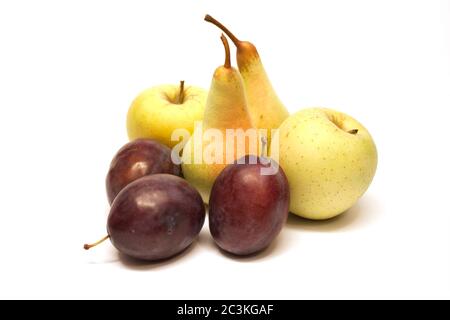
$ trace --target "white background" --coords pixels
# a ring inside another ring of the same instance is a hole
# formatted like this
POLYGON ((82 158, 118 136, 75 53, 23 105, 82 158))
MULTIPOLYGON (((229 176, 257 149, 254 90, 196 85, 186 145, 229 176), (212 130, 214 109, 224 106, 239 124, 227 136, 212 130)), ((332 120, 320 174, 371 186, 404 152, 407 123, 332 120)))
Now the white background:
POLYGON ((408 298, 450 298, 450 156, 450 7, 448 1, 193 1, 18 1, 0 1, 0 298, 408 298), (259 256, 245 259, 232 259, 221 254, 214 245, 206 224, 197 242, 183 254, 169 261, 150 265, 121 260, 109 243, 88 252, 82 250, 82 244, 104 236, 107 208, 104 180, 111 158, 119 147, 127 141, 125 116, 132 99, 144 88, 163 83, 177 83, 180 79, 208 88, 214 68, 224 62, 219 30, 202 20, 206 12, 226 23, 241 39, 252 41, 257 47, 277 92, 291 112, 309 106, 326 106, 346 112, 362 122, 374 136, 379 152, 378 172, 368 192, 349 212, 332 221, 312 222, 291 217, 286 227, 273 246, 259 256))

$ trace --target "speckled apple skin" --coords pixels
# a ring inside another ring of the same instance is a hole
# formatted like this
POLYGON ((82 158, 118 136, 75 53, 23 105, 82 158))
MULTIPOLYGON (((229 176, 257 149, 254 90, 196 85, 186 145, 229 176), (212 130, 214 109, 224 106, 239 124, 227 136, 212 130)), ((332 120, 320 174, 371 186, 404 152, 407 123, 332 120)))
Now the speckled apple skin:
POLYGON ((334 217, 348 210, 365 193, 374 177, 377 166, 377 149, 371 136, 363 125, 348 115, 331 109, 321 108, 308 108, 295 113, 284 121, 279 129, 279 161, 288 178, 291 189, 291 199, 290 212, 305 218, 320 220, 334 217), (357 133, 349 133, 349 131, 357 129, 357 133))

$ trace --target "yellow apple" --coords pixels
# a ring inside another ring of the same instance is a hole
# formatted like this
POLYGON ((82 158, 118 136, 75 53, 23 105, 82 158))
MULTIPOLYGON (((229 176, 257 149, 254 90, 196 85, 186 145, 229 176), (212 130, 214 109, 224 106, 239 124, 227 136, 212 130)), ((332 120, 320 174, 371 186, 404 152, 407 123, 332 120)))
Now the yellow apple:
POLYGON ((291 198, 290 211, 295 214, 306 218, 319 220, 335 217, 348 209, 362 196, 369 186, 374 176, 377 165, 377 149, 371 136, 364 126, 350 116, 334 110, 322 108, 309 108, 298 112, 284 120, 279 129, 279 161, 287 176, 291 190, 291 198))
POLYGON ((171 141, 172 132, 177 129, 186 129, 192 134, 195 121, 201 121, 203 118, 207 95, 207 91, 198 87, 190 86, 184 87, 183 81, 178 85, 162 85, 147 89, 140 94, 132 103, 129 109, 127 117, 127 123, 128 135, 131 141, 137 138, 147 138, 154 139, 172 148, 180 141, 171 141))

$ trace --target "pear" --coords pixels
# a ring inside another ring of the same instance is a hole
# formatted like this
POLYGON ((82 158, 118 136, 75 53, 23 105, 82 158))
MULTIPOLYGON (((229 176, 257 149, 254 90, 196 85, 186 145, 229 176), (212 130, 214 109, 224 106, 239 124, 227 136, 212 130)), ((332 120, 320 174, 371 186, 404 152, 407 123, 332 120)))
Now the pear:
POLYGON ((289 115, 287 110, 278 97, 267 75, 256 47, 251 43, 247 41, 241 41, 221 23, 209 15, 205 15, 205 20, 219 27, 233 42, 237 49, 237 53, 236 57, 239 70, 243 79, 248 101, 248 108, 254 125, 259 129, 267 129, 270 137, 270 129, 277 129, 281 124, 289 115))
POLYGON ((227 134, 230 129, 257 134, 257 130, 253 126, 247 107, 247 102, 243 82, 238 70, 231 66, 229 45, 224 34, 221 38, 225 49, 225 64, 217 68, 214 73, 206 103, 202 125, 201 129, 196 129, 184 147, 182 157, 182 168, 184 176, 200 193, 205 203, 209 201, 210 192, 215 179, 226 166, 245 155, 251 153, 249 149, 256 148, 250 141, 257 141, 258 137, 240 139, 236 136, 227 140, 227 134))

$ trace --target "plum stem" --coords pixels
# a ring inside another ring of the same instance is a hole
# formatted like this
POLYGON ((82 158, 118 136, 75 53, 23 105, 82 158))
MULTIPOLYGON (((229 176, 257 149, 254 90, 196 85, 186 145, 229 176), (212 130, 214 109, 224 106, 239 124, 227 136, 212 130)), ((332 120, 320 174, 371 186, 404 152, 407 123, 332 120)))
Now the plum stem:
POLYGON ((219 28, 224 32, 227 34, 227 35, 233 42, 238 47, 241 41, 227 28, 221 23, 217 20, 208 14, 206 14, 204 20, 213 24, 219 28))
POLYGON ((184 81, 182 81, 184 80, 180 81, 180 85, 179 89, 180 88, 178 97, 177 104, 182 104, 184 100, 184 81))
POLYGON ((222 34, 221 37, 222 42, 224 46, 225 52, 225 58, 224 67, 227 68, 231 68, 231 67, 230 48, 228 42, 227 38, 222 34))
POLYGON ((87 250, 88 250, 102 243, 111 237, 109 236, 111 235, 108 235, 98 241, 94 243, 90 244, 84 244, 84 249, 87 250))
POLYGON ((358 129, 353 129, 346 132, 349 132, 347 133, 353 134, 357 134, 358 133, 358 129))

